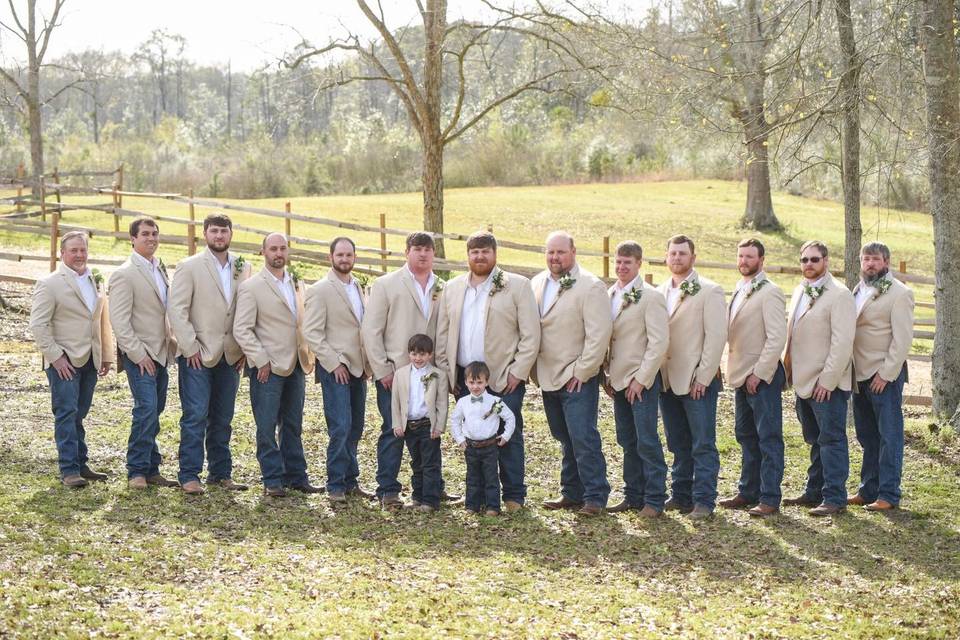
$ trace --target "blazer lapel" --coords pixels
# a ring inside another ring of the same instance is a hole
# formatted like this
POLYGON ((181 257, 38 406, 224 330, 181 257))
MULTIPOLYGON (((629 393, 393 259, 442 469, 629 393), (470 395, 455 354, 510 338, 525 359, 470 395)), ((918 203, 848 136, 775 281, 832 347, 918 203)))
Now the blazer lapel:
MULTIPOLYGON (((861 307, 857 313, 857 318, 859 319, 867 308, 869 306, 876 300, 876 294, 870 296, 866 299, 861 307)), ((863 285, 861 281, 855 288, 853 292, 855 299, 858 292, 863 285)))
MULTIPOLYGON (((341 301, 349 311, 350 315, 359 326, 360 323, 353 311, 352 304, 346 292, 344 285, 335 274, 334 270, 330 269, 327 275, 327 279, 332 283, 333 287, 341 301)), ((361 306, 363 309, 363 296, 361 292, 360 295, 361 306)), ((357 284, 358 292, 359 294, 359 284, 357 284)))
MULTIPOLYGON (((155 279, 153 275, 143 261, 139 259, 131 258, 132 261, 135 267, 142 276, 147 282, 156 295, 161 304, 163 304, 163 299, 155 279)), ((164 282, 166 282, 166 278, 161 271, 164 282)))
POLYGON ((280 289, 275 278, 273 276, 265 267, 261 273, 262 278, 284 306, 290 313, 292 321, 294 313, 290 310, 285 296, 280 289))
MULTIPOLYGON (((78 285, 73 271, 61 263, 60 270, 61 275, 66 281, 68 286, 76 295, 80 301, 84 309, 90 314, 90 311, 78 285)), ((97 293, 98 301, 95 305, 94 311, 96 311, 96 307, 99 303, 100 294, 98 290, 97 293)))
POLYGON ((207 268, 209 274, 214 281, 224 300, 229 304, 231 301, 227 299, 226 293, 223 288, 221 279, 218 272, 219 266, 215 258, 209 250, 207 250, 204 257, 204 262, 207 268))
POLYGON ((537 304, 538 309, 542 318, 543 314, 543 299, 547 282, 547 278, 549 278, 549 273, 544 271, 544 276, 535 291, 535 296, 537 304))

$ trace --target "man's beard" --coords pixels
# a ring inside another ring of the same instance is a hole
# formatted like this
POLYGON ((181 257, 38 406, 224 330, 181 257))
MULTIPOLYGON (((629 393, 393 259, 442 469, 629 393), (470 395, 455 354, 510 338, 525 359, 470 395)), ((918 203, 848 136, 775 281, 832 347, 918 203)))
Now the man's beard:
POLYGON ((742 269, 739 270, 742 276, 747 277, 753 277, 758 273, 760 269, 759 264, 757 266, 751 269, 750 267, 746 267, 746 272, 742 269))
POLYGON ((870 276, 862 272, 861 274, 865 285, 870 286, 875 286, 880 280, 884 279, 889 272, 889 268, 882 268, 876 275, 870 276))
POLYGON ((335 262, 332 266, 333 266, 334 270, 341 274, 347 275, 352 271, 353 265, 350 265, 345 268, 341 265, 335 262))
POLYGON ((469 266, 470 270, 474 275, 481 276, 486 276, 490 274, 494 269, 495 265, 488 262, 484 264, 472 263, 469 266))
POLYGON ((215 253, 222 253, 228 251, 230 245, 228 241, 224 245, 222 249, 217 247, 215 243, 207 243, 208 249, 215 253))

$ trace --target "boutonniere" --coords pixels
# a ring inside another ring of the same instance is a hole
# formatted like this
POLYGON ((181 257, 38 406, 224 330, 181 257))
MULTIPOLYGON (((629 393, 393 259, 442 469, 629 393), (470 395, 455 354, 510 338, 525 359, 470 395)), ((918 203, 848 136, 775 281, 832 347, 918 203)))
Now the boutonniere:
POLYGON ((299 285, 299 284, 303 279, 303 267, 298 263, 291 263, 287 265, 287 271, 292 279, 295 286, 299 285))
POLYGON ((747 292, 745 299, 749 299, 752 295, 768 282, 766 279, 752 281, 749 289, 747 292))
POLYGON ((681 300, 689 296, 694 296, 701 290, 701 286, 698 280, 684 280, 680 285, 681 296, 680 297, 681 300))
POLYGON ((497 399, 493 404, 489 410, 483 415, 483 419, 487 419, 493 415, 500 415, 504 408, 504 404, 501 399, 497 399))
POLYGON ((816 287, 812 287, 809 285, 804 285, 804 293, 810 298, 810 302, 807 308, 812 308, 818 298, 822 296, 824 289, 824 285, 816 287))
POLYGON ((892 285, 892 280, 884 278, 877 282, 873 285, 876 290, 876 293, 873 297, 874 300, 880 296, 887 292, 892 285))
POLYGON ((243 256, 237 256, 234 261, 234 272, 233 279, 237 280, 244 270, 246 265, 246 262, 243 256))
POLYGON ((91 274, 95 284, 95 286, 99 288, 103 285, 104 279, 103 274, 97 269, 95 268, 91 270, 91 274))
POLYGON ((576 281, 568 272, 561 277, 558 281, 561 291, 568 289, 572 287, 576 281))
POLYGON ((492 288, 488 296, 493 296, 498 292, 503 290, 505 286, 505 282, 504 273, 502 270, 498 270, 494 275, 492 279, 492 288))
POLYGON ((436 278, 435 284, 432 290, 432 300, 436 301, 444 289, 445 283, 442 279, 436 278))
POLYGON ((428 388, 430 381, 437 379, 437 372, 433 371, 422 377, 421 380, 425 390, 428 388))
POLYGON ((631 304, 635 304, 639 302, 642 294, 642 290, 634 286, 631 290, 623 294, 623 306, 625 307, 631 304))
POLYGON ((162 272, 165 278, 168 277, 167 269, 166 266, 163 261, 162 258, 158 258, 158 262, 159 268, 162 272))
POLYGON ((367 275, 360 273, 354 273, 353 276, 358 286, 362 290, 367 290, 369 283, 369 278, 367 275))

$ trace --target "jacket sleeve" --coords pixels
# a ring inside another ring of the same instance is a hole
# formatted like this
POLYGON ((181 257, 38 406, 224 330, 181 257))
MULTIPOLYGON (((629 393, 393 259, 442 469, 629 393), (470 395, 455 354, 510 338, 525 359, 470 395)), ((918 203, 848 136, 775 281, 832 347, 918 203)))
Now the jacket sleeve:
POLYGON ((438 371, 438 383, 436 388, 437 416, 437 420, 438 424, 434 426, 434 431, 441 433, 446 429, 449 403, 449 394, 447 393, 448 385, 448 377, 445 371, 438 371))
POLYGON ((851 292, 842 287, 837 301, 831 307, 830 322, 830 350, 819 377, 817 383, 824 388, 831 391, 837 387, 852 358, 856 326, 856 307, 854 298, 851 292))
POLYGON ((913 340, 914 310, 914 294, 911 289, 907 288, 894 302, 891 312, 891 324, 892 338, 889 350, 879 370, 881 378, 889 382, 897 379, 909 353, 913 340))
POLYGON ((322 280, 307 289, 304 302, 304 308, 303 333, 309 348, 315 355, 320 364, 327 372, 331 372, 345 362, 331 346, 326 337, 326 323, 327 313, 326 304, 322 297, 322 280))
POLYGON ((642 359, 640 367, 634 376, 636 381, 648 388, 652 385, 659 370, 665 359, 669 345, 669 319, 665 300, 663 296, 658 293, 651 296, 646 305, 644 318, 647 336, 647 347, 642 359))
POLYGON ((112 274, 109 281, 109 294, 110 298, 109 313, 110 320, 119 350, 126 355, 128 359, 137 364, 149 356, 146 346, 135 333, 131 322, 134 298, 133 288, 128 275, 121 269, 112 274))
POLYGON ((539 352, 541 335, 541 327, 539 311, 533 289, 524 281, 521 286, 511 287, 515 289, 514 298, 517 309, 518 326, 520 336, 515 357, 508 370, 514 377, 525 381, 529 378, 539 352))
POLYGON ((271 362, 269 355, 256 335, 254 328, 256 326, 258 309, 255 294, 247 284, 252 281, 248 280, 241 285, 238 292, 237 303, 234 321, 234 338, 247 359, 249 365, 258 368, 265 366, 271 362))
POLYGON ((587 381, 598 373, 608 349, 612 330, 612 321, 609 309, 609 299, 602 281, 591 282, 582 302, 581 311, 583 316, 584 332, 584 344, 580 356, 574 363, 573 376, 582 381, 587 381))
MULTIPOLYGON (((436 301, 439 305, 437 316, 436 334, 434 356, 434 360, 436 367, 444 371, 448 371, 450 366, 449 355, 447 352, 447 342, 449 335, 449 325, 450 315, 447 306, 447 300, 445 295, 436 301)), ((448 388, 452 393, 454 382, 450 382, 448 388)), ((456 358, 455 352, 452 357, 456 358)))
POLYGON ((701 357, 694 375, 694 380, 704 386, 709 386, 717 375, 727 337, 726 306, 723 290, 720 286, 712 286, 708 291, 704 291, 707 295, 703 308, 703 314, 704 339, 701 357))
POLYGON ((375 380, 379 380, 394 372, 394 366, 388 361, 384 341, 384 335, 388 313, 388 294, 382 279, 377 279, 372 286, 369 302, 366 308, 361 326, 361 333, 363 345, 375 380))
POLYGON ((52 321, 56 308, 56 298, 47 283, 42 280, 38 280, 34 290, 29 325, 36 344, 48 364, 62 356, 66 351, 55 342, 52 330, 52 321))
POLYGON ((772 284, 767 284, 774 289, 764 297, 761 311, 763 316, 764 329, 766 333, 766 340, 752 373, 769 385, 776 374, 778 365, 786 342, 786 304, 783 292, 772 284))
POLYGON ((191 357, 200 353, 200 344, 197 339, 197 333, 188 319, 194 293, 194 279, 189 270, 189 263, 182 262, 178 265, 170 287, 167 314, 172 330, 180 347, 181 353, 186 357, 191 357))

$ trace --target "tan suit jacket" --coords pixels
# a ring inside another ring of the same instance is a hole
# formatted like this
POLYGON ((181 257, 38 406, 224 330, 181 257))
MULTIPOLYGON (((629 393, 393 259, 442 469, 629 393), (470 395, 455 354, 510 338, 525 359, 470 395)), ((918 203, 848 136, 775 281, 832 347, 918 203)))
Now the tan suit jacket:
POLYGON ((732 316, 733 300, 728 308, 728 340, 727 381, 734 389, 742 386, 749 375, 753 374, 768 384, 773 382, 787 338, 786 323, 786 305, 783 291, 774 283, 766 278, 766 283, 751 294, 749 285, 740 292, 739 296, 746 296, 736 314, 732 316))
MULTIPOLYGON (((143 263, 130 256, 109 278, 109 314, 119 351, 135 364, 148 357, 165 366, 173 361, 178 348, 168 320, 165 306, 153 275, 143 263)), ((167 285, 169 296, 169 281, 165 272, 160 270, 167 285)))
MULTIPOLYGON (((650 285, 640 281, 641 298, 637 303, 622 304, 614 320, 605 369, 609 384, 617 391, 627 388, 633 379, 647 389, 652 386, 665 358, 669 344, 668 314, 665 299, 659 291, 650 285)), ((612 298, 616 289, 616 284, 608 289, 608 295, 612 298)))
MULTIPOLYGON (((695 381, 708 387, 718 375, 727 334, 726 317, 726 304, 722 288, 717 283, 700 276, 695 270, 689 281, 699 281, 701 289, 694 295, 689 295, 680 299, 669 318, 669 331, 670 341, 666 360, 661 369, 664 390, 669 390, 678 395, 687 395, 695 381)), ((657 288, 666 299, 672 280, 668 278, 657 288)))
POLYGON ((803 283, 796 287, 791 298, 792 307, 788 318, 788 335, 784 358, 784 364, 788 382, 792 383, 798 397, 805 399, 810 398, 817 383, 831 391, 837 388, 850 392, 852 386, 852 355, 856 324, 856 308, 852 293, 841 283, 829 275, 824 282, 824 289, 821 295, 798 320, 795 316, 796 302, 804 291, 803 283))
MULTIPOLYGON (((330 373, 344 363, 352 376, 363 377, 369 374, 370 370, 363 350, 360 330, 361 322, 357 320, 343 283, 339 279, 332 268, 326 278, 318 281, 307 289, 305 300, 304 334, 310 349, 314 352, 321 367, 330 373)), ((360 293, 361 305, 363 305, 363 291, 357 283, 360 293)))
POLYGON ((301 322, 304 316, 303 301, 303 282, 298 283, 295 288, 298 313, 296 319, 287 305, 285 298, 272 274, 264 267, 259 273, 240 284, 233 330, 235 340, 245 355, 250 366, 259 368, 269 364, 272 372, 282 377, 290 376, 298 361, 305 374, 313 373, 315 357, 309 350, 301 328, 301 322))
MULTIPOLYGON (((508 373, 521 380, 527 380, 538 355, 541 330, 537 303, 527 278, 494 268, 503 274, 503 288, 497 292, 493 286, 487 301, 484 331, 484 361, 490 369, 489 387, 497 393, 506 387, 508 373)), ((470 273, 453 278, 447 285, 439 311, 437 326, 437 344, 435 360, 438 366, 446 371, 452 388, 456 381, 456 370, 464 296, 468 287, 470 273)))
POLYGON ((204 367, 215 367, 225 355, 228 364, 233 365, 242 358, 242 353, 233 336, 233 325, 237 294, 240 283, 250 277, 251 268, 248 263, 240 273, 231 267, 232 284, 229 299, 225 295, 218 272, 219 264, 208 248, 201 253, 185 259, 178 264, 171 284, 168 305, 168 317, 179 347, 178 355, 190 357, 199 352, 204 367))
POLYGON ((406 267, 377 278, 372 286, 361 329, 362 341, 375 380, 379 380, 394 372, 398 368, 408 363, 409 359, 407 347, 410 337, 416 334, 425 334, 435 340, 438 312, 444 292, 431 292, 429 319, 422 312, 417 291, 418 285, 406 267))
POLYGON ((82 367, 92 356, 94 365, 99 370, 103 364, 111 364, 116 361, 106 296, 101 285, 97 285, 97 300, 92 314, 88 308, 76 280, 75 272, 61 262, 56 271, 37 281, 34 291, 29 326, 37 346, 43 357, 43 368, 47 368, 55 360, 65 354, 73 367, 82 367))
MULTIPOLYGON (((584 383, 597 375, 602 365, 610 340, 612 325, 606 288, 602 281, 576 264, 569 274, 576 281, 566 290, 561 289, 541 317, 541 341, 535 368, 535 380, 543 391, 555 391, 562 388, 573 376, 584 383)), ((538 311, 541 307, 549 271, 545 270, 535 276, 531 283, 536 299, 538 311)))
MULTIPOLYGON (((437 378, 428 382, 425 392, 425 403, 427 407, 427 417, 430 421, 432 431, 444 432, 446 426, 449 400, 448 391, 449 385, 444 371, 433 365, 428 365, 429 371, 437 374, 437 378)), ((392 425, 405 428, 407 422, 411 373, 412 365, 408 364, 396 369, 391 396, 392 425)))
MULTIPOLYGON (((883 294, 866 300, 857 317, 853 354, 856 379, 860 381, 872 378, 878 372, 881 378, 889 382, 895 380, 902 370, 913 341, 914 307, 914 292, 898 280, 893 279, 890 288, 883 294)), ((859 290, 860 284, 853 291, 859 290)))

